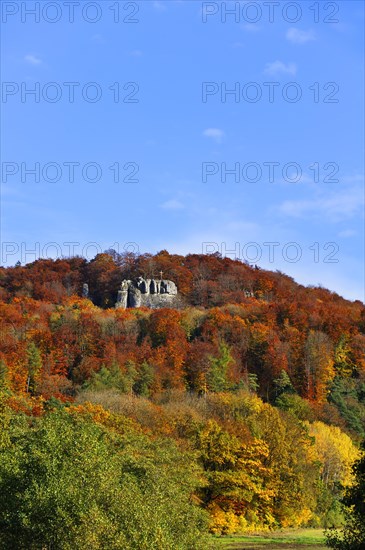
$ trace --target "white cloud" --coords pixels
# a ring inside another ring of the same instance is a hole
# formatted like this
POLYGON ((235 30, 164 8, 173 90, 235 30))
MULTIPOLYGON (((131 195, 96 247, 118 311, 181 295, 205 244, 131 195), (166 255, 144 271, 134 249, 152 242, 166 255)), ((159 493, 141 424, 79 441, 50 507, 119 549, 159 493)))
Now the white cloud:
POLYGON ((350 229, 346 229, 338 233, 338 236, 342 238, 349 238, 354 236, 358 234, 357 233, 355 230, 350 229))
POLYGON ((312 41, 316 39, 315 36, 314 32, 311 30, 305 31, 292 27, 290 28, 289 28, 286 34, 286 37, 290 42, 298 44, 303 44, 307 42, 312 41))
POLYGON ((43 61, 39 58, 31 54, 27 54, 24 58, 25 61, 33 65, 40 65, 42 62, 43 61))
POLYGON ((292 217, 305 218, 316 216, 325 217, 333 222, 337 222, 343 220, 352 218, 362 212, 364 204, 364 198, 362 185, 351 188, 347 188, 334 193, 329 197, 317 196, 310 200, 285 201, 280 205, 279 210, 284 214, 292 217))
POLYGON ((158 0, 155 0, 152 5, 153 5, 153 8, 158 11, 165 11, 166 9, 166 5, 162 2, 158 0))
POLYGON ((6 197, 10 197, 24 198, 24 193, 23 193, 17 189, 12 186, 3 183, 0 187, 0 195, 3 201, 6 197))
POLYGON ((217 143, 221 143, 222 140, 224 136, 225 135, 223 130, 216 128, 208 128, 203 131, 203 135, 206 137, 214 139, 217 143))
POLYGON ((261 27, 256 24, 252 23, 242 24, 241 28, 246 31, 255 33, 261 30, 261 27))
POLYGON ((160 205, 161 208, 168 210, 179 210, 184 208, 184 206, 179 200, 175 199, 171 199, 167 201, 160 205))
POLYGON ((297 71, 297 68, 295 63, 290 63, 286 64, 281 61, 277 60, 271 63, 267 63, 264 71, 266 74, 275 75, 282 73, 287 74, 295 75, 297 71))
POLYGON ((355 172, 355 174, 343 176, 342 179, 343 183, 347 183, 352 184, 359 183, 363 184, 364 182, 364 175, 362 174, 356 174, 355 172))

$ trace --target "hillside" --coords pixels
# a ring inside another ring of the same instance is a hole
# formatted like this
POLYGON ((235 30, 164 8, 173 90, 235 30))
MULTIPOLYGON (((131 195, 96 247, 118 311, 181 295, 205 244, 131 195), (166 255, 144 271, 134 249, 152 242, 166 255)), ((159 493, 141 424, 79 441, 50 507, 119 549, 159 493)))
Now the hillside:
MULTIPOLYGON (((119 255, 111 250, 88 261, 82 258, 44 260, 0 270, 1 328, 0 373, 1 417, 10 434, 2 453, 25 443, 18 438, 20 417, 27 438, 52 429, 62 439, 64 422, 76 422, 77 429, 98 430, 106 431, 114 449, 116 438, 127 439, 142 462, 158 457, 167 478, 172 475, 173 455, 179 457, 181 472, 196 472, 186 488, 193 500, 185 503, 184 511, 189 517, 189 505, 206 513, 211 532, 219 534, 266 527, 315 526, 339 524, 342 516, 340 500, 343 489, 351 483, 351 466, 358 454, 358 445, 365 436, 365 309, 361 301, 350 302, 324 288, 305 288, 283 273, 267 271, 216 255, 170 255, 166 250, 154 255, 119 255), (155 277, 160 273, 177 285, 179 301, 172 308, 114 308, 122 280, 155 277), (89 289, 88 298, 82 296, 85 283, 89 289), (166 444, 174 446, 166 453, 162 450, 166 444)), ((183 548, 199 547, 193 536, 183 548)), ((197 513, 196 524, 205 522, 197 513)), ((55 451, 49 442, 50 456, 55 451)), ((120 547, 127 548, 125 540, 120 547)))

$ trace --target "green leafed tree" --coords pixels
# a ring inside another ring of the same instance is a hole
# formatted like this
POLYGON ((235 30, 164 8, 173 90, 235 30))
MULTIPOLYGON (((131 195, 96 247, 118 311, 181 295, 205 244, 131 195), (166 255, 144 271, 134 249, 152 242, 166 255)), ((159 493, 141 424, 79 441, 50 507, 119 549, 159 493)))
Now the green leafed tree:
POLYGON ((228 374, 229 368, 234 362, 229 347, 225 343, 221 343, 219 347, 219 353, 218 357, 210 357, 210 367, 206 377, 207 381, 207 385, 209 390, 215 392, 219 392, 227 390, 229 387, 228 374))
POLYGON ((27 350, 27 392, 32 394, 35 392, 37 381, 42 365, 41 353, 35 344, 32 342, 28 345, 27 350))
POLYGON ((285 370, 282 370, 279 376, 273 380, 273 382, 275 390, 275 397, 277 398, 284 393, 291 394, 295 393, 292 383, 289 376, 285 370))
POLYGON ((145 436, 132 432, 120 435, 83 416, 65 411, 53 411, 38 419, 20 421, 20 416, 0 409, 0 424, 2 431, 0 442, 0 549, 5 550, 84 550, 110 549, 121 550, 190 550, 206 547, 201 535, 205 522, 205 515, 193 502, 191 497, 197 482, 198 470, 192 458, 179 452, 173 443, 150 440, 145 436))
POLYGON ((110 368, 104 366, 97 372, 93 372, 89 380, 85 382, 83 387, 85 390, 100 391, 114 389, 123 393, 132 393, 133 386, 137 373, 135 365, 132 361, 128 361, 123 371, 115 361, 110 368))
POLYGON ((0 392, 8 392, 9 390, 8 369, 6 363, 2 360, 0 360, 0 392))
POLYGON ((133 389, 136 394, 147 397, 149 396, 151 387, 154 379, 154 372, 153 367, 149 365, 145 360, 139 367, 138 372, 134 381, 133 389))
MULTIPOLYGON (((327 546, 336 550, 364 550, 365 546, 365 452, 362 456, 356 463, 353 468, 355 478, 355 482, 348 490, 343 500, 344 503, 347 508, 347 518, 344 526, 341 532, 332 530, 327 533, 327 546)), ((365 441, 362 446, 365 451, 365 441)))

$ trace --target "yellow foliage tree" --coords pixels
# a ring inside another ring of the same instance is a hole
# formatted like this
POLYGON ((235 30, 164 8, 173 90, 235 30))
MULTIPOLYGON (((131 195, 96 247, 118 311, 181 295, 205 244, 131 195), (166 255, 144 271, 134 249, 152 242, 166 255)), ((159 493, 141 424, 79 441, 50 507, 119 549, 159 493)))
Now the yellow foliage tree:
POLYGON ((313 450, 314 458, 320 462, 321 466, 320 474, 322 482, 329 488, 333 488, 336 484, 340 484, 344 487, 350 486, 353 480, 352 470, 352 466, 355 460, 359 459, 359 452, 348 435, 341 431, 341 429, 335 426, 330 426, 318 421, 309 426, 309 434, 315 438, 313 450))

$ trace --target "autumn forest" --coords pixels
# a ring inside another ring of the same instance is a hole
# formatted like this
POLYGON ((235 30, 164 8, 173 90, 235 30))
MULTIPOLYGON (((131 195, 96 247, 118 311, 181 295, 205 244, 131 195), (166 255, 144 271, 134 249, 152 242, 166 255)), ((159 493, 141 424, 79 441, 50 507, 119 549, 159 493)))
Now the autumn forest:
POLYGON ((341 525, 344 511, 341 498, 353 481, 352 465, 361 455, 360 446, 365 437, 365 308, 360 301, 351 302, 322 287, 303 287, 281 272, 269 271, 215 254, 179 256, 163 251, 155 254, 120 254, 111 249, 89 261, 80 257, 55 260, 38 260, 30 264, 0 269, 0 548, 35 549, 206 549, 213 535, 290 527, 329 527, 341 525), (122 279, 158 277, 160 272, 178 286, 178 299, 173 308, 114 308, 122 279), (83 284, 88 283, 89 297, 82 297, 83 284))

